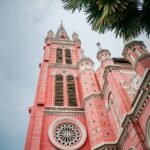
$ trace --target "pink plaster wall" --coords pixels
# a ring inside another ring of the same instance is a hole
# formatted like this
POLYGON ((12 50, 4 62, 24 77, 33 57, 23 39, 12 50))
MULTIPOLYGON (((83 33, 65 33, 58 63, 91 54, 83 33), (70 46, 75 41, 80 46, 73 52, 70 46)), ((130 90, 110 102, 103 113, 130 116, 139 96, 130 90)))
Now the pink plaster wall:
MULTIPOLYGON (((113 65, 113 61, 111 58, 103 61, 100 67, 96 71, 92 68, 93 66, 92 62, 87 59, 90 63, 90 68, 86 68, 81 71, 76 63, 80 63, 80 52, 81 48, 79 43, 75 42, 65 48, 58 44, 56 44, 52 41, 48 40, 44 46, 44 50, 43 61, 40 66, 39 81, 38 79, 37 89, 33 106, 29 110, 30 114, 30 118, 28 130, 25 147, 25 150, 57 150, 50 141, 48 135, 49 127, 54 120, 62 117, 63 113, 61 115, 55 114, 45 115, 43 112, 46 107, 55 107, 55 74, 62 74, 64 77, 64 103, 66 108, 68 108, 68 98, 66 92, 67 87, 66 78, 67 75, 73 75, 75 80, 76 93, 78 108, 84 108, 85 112, 85 116, 71 116, 69 112, 64 115, 69 116, 78 120, 83 124, 86 129, 87 133, 87 139, 84 145, 79 150, 89 150, 99 145, 111 142, 116 142, 117 137, 118 138, 121 127, 121 123, 128 112, 129 113, 131 110, 131 104, 132 100, 128 93, 127 89, 122 87, 121 82, 125 81, 129 81, 131 78, 130 72, 129 74, 122 74, 121 69, 109 71, 103 79, 103 74, 105 70, 106 66, 113 65), (57 67, 52 65, 56 64, 56 48, 67 49, 71 49, 71 56, 73 64, 68 68, 64 68, 65 64, 64 53, 63 51, 63 66, 57 67), (103 89, 105 79, 107 80, 109 89, 104 97, 100 97, 101 89, 103 89), (115 105, 110 105, 109 98, 109 93, 113 94, 115 105), (118 111, 121 118, 118 119, 119 125, 117 126, 113 114, 118 117, 118 111), (106 108, 109 104, 112 108, 106 108), (112 115, 111 109, 115 109, 112 115), (84 99, 90 96, 87 101, 84 99), (96 97, 91 95, 98 94, 96 97)), ((128 129, 128 136, 123 146, 122 145, 122 150, 127 150, 131 147, 135 148, 138 150, 145 150, 146 146, 145 137, 145 127, 147 120, 150 115, 150 106, 149 99, 147 104, 142 113, 137 123, 131 124, 128 129)), ((147 68, 150 68, 150 57, 147 58, 140 61, 135 69, 138 73, 142 75, 147 68)), ((137 59, 137 57, 133 51, 129 47, 128 52, 134 57, 132 58, 137 59)), ((139 46, 135 46, 142 54, 144 53, 139 46)), ((129 72, 134 70, 128 69, 129 72)), ((131 62, 130 57, 127 58, 131 62)))

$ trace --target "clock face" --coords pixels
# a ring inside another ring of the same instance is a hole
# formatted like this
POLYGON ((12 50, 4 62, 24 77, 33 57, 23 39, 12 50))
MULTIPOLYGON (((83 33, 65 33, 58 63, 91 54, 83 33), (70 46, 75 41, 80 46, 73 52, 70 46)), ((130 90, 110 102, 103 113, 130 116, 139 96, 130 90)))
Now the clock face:
POLYGON ((50 140, 57 148, 65 150, 66 149, 74 150, 80 148, 84 143, 86 139, 87 133, 86 135, 86 131, 83 125, 78 120, 71 118, 67 117, 63 117, 65 118, 58 119, 53 122, 50 127, 48 132, 50 140))

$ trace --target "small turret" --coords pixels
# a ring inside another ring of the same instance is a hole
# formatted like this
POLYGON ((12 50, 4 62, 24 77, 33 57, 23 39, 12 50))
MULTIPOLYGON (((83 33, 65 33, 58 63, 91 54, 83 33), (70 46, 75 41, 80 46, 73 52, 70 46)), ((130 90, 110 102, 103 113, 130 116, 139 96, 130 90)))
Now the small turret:
POLYGON ((132 65, 136 72, 142 75, 143 74, 145 69, 148 68, 150 68, 150 64, 149 66, 148 60, 150 60, 150 54, 146 48, 145 44, 141 41, 133 41, 125 45, 122 55, 123 55, 125 59, 129 61, 132 65))
POLYGON ((113 61, 111 57, 111 52, 110 54, 109 50, 105 49, 102 48, 99 42, 97 44, 98 49, 97 56, 98 61, 101 62, 101 66, 103 69, 108 65, 114 64, 113 63, 113 61))
POLYGON ((78 66, 79 64, 79 68, 81 72, 82 71, 86 69, 93 69, 94 65, 94 62, 89 58, 84 58, 80 60, 78 66))
POLYGON ((81 72, 82 71, 86 69, 93 69, 94 67, 94 62, 89 58, 85 57, 84 52, 84 51, 82 48, 80 52, 81 58, 79 62, 78 61, 78 66, 81 72))
POLYGON ((50 44, 53 39, 54 34, 52 30, 50 30, 49 32, 48 30, 47 37, 45 39, 45 43, 50 44))
POLYGON ((112 58, 111 57, 111 52, 110 54, 109 50, 105 49, 102 48, 99 42, 97 44, 98 47, 97 58, 99 61, 99 62, 103 62, 104 60, 112 58))
POLYGON ((54 39, 53 38, 54 34, 52 30, 51 30, 47 33, 47 37, 54 39))
POLYGON ((78 34, 74 32, 72 36, 73 41, 75 41, 77 49, 78 48, 82 47, 81 46, 81 42, 79 38, 78 39, 78 34))
POLYGON ((72 35, 73 42, 74 41, 78 40, 78 34, 74 32, 72 35))

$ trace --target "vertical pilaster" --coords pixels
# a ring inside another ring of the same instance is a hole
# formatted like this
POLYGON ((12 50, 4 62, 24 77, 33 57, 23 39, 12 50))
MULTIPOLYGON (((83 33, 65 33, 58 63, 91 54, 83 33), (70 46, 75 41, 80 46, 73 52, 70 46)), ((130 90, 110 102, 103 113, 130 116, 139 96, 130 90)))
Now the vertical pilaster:
POLYGON ((41 139, 42 127, 43 113, 43 107, 39 107, 37 108, 36 109, 36 110, 34 118, 34 123, 32 137, 31 148, 29 149, 34 150, 40 150, 40 143, 41 139))
POLYGON ((80 101, 78 88, 77 81, 77 77, 74 78, 75 84, 75 90, 76 94, 77 106, 80 107, 81 107, 81 105, 80 101))
POLYGON ((48 63, 47 62, 43 62, 41 65, 40 75, 39 80, 37 92, 36 96, 37 95, 36 101, 38 105, 44 105, 45 101, 46 89, 47 80, 48 72, 48 63))
POLYGON ((52 86, 52 90, 51 99, 52 106, 55 106, 55 75, 53 75, 52 78, 52 84, 51 82, 52 86))
POLYGON ((63 62, 62 64, 63 64, 67 63, 65 61, 65 49, 62 49, 63 62))
POLYGON ((63 86, 64 90, 64 106, 67 107, 68 105, 68 96, 67 83, 67 77, 66 75, 63 79, 63 84, 64 82, 63 86))

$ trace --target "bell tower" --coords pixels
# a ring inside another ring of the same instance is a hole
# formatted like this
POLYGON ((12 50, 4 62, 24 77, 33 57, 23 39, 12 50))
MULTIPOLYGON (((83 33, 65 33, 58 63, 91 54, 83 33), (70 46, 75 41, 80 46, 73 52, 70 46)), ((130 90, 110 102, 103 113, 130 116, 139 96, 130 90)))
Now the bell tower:
POLYGON ((99 67, 95 72, 93 60, 85 56, 81 44, 78 34, 74 32, 71 40, 61 22, 61 24, 55 35, 51 29, 47 34, 45 39, 43 59, 39 66, 40 70, 35 99, 33 106, 29 108, 30 118, 26 141, 25 146, 25 150, 107 150, 125 150, 130 149, 145 150, 150 148, 149 142, 150 140, 150 92, 150 54, 146 48, 145 44, 141 41, 133 41, 125 45, 123 52, 124 58, 112 58, 110 51, 101 47, 100 43, 97 43, 98 49, 97 58, 100 63, 99 67))
POLYGON ((49 31, 45 39, 44 52, 43 60, 40 64, 40 72, 39 77, 35 99, 33 106, 29 108, 30 118, 28 130, 25 147, 25 150, 52 150, 63 149, 61 150, 69 149, 73 150, 77 149, 84 150, 90 150, 90 143, 87 134, 87 127, 83 105, 82 100, 81 84, 80 80, 79 71, 77 63, 80 59, 81 47, 81 42, 79 38, 77 33, 73 33, 72 40, 69 37, 62 24, 62 22, 56 34, 54 35, 53 31, 49 31))

